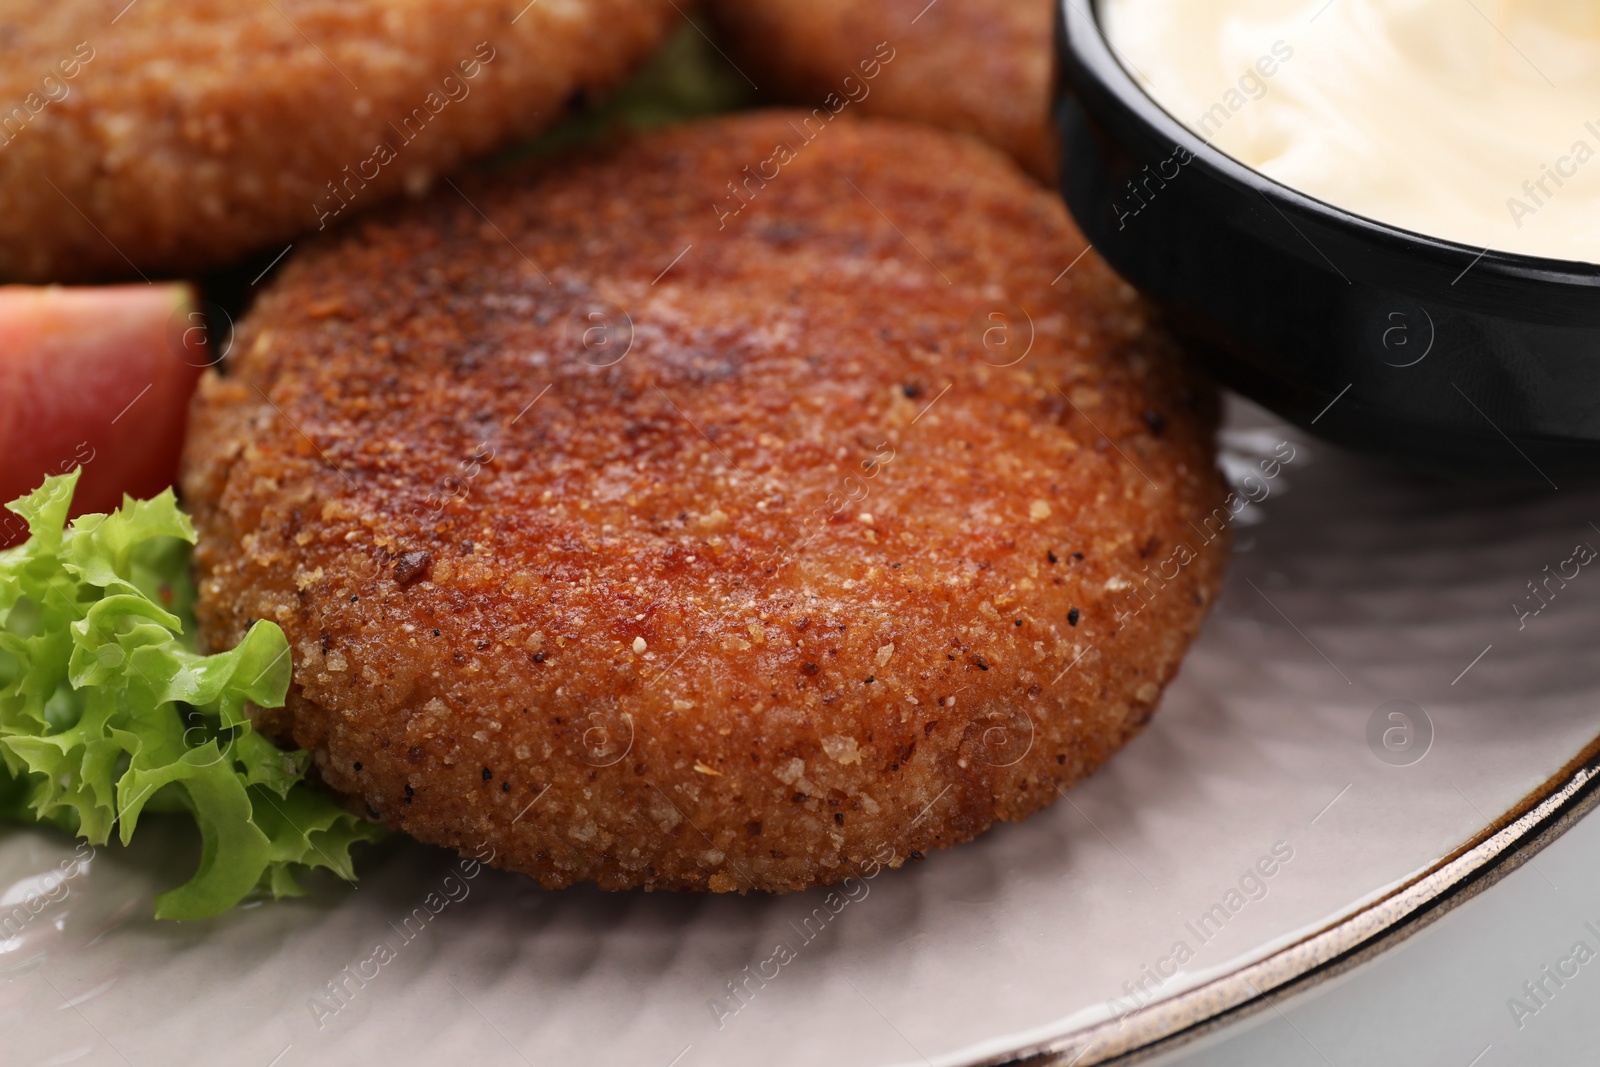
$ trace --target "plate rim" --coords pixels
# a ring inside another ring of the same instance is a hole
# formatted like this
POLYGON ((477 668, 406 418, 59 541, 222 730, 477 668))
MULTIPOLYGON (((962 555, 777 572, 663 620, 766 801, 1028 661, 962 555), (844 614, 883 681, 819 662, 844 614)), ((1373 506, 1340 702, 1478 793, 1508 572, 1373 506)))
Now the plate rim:
POLYGON ((1300 993, 1354 968, 1409 938, 1521 867, 1600 804, 1600 735, 1596 735, 1561 769, 1455 849, 1373 901, 1278 950, 1191 989, 1152 1002, 1131 1016, 1077 1027, 1050 1038, 1024 1043, 1009 1051, 962 1061, 962 1067, 1125 1067, 1163 1055, 1237 1021, 1272 1007, 1281 996, 1300 993))

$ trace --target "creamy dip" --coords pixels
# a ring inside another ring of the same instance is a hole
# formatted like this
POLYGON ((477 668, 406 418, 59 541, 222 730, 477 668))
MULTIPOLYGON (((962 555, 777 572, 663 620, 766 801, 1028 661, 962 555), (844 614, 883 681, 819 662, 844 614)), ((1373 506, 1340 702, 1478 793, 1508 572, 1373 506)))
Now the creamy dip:
POLYGON ((1101 23, 1123 64, 1165 110, 1225 153, 1290 187, 1372 219, 1476 247, 1600 264, 1600 0, 1100 0, 1101 23))

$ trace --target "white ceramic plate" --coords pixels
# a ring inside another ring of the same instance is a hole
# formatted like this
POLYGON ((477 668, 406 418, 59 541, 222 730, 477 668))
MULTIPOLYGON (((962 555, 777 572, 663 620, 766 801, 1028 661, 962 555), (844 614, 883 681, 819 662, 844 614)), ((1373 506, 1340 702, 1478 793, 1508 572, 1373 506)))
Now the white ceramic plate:
POLYGON ((24 828, 0 831, 0 1060, 7 1064, 605 1064, 688 1067, 703 1064, 975 1064, 1047 1047, 1052 1062, 1088 1064, 1149 1043, 1301 975, 1424 907, 1492 860, 1575 793, 1574 764, 1600 733, 1600 567, 1572 564, 1576 544, 1600 545, 1600 494, 1566 489, 1519 493, 1423 484, 1312 442, 1254 408, 1234 402, 1225 439, 1229 471, 1240 478, 1285 439, 1297 454, 1240 520, 1237 552, 1222 600, 1149 728, 1095 778, 1037 817, 869 882, 867 893, 831 914, 818 894, 747 898, 541 890, 529 880, 486 870, 462 879, 451 856, 399 840, 365 854, 358 889, 327 884, 308 900, 254 906, 205 923, 155 923, 149 900, 194 858, 183 842, 155 836, 131 850, 103 848, 34 914, 6 921, 75 850, 63 836, 24 828), (1536 616, 1528 584, 1565 570, 1536 616))

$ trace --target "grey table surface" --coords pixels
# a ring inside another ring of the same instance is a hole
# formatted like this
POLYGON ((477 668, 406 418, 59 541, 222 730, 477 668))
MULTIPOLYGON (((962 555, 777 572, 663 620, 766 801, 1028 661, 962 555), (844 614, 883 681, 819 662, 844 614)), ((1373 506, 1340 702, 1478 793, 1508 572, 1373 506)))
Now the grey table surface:
POLYGON ((1473 1067, 1600 1064, 1600 811, 1596 809, 1521 868, 1374 959, 1298 994, 1274 999, 1271 1006, 1148 1063, 1171 1067, 1236 1067, 1268 1064, 1279 1067, 1409 1064, 1473 1067))

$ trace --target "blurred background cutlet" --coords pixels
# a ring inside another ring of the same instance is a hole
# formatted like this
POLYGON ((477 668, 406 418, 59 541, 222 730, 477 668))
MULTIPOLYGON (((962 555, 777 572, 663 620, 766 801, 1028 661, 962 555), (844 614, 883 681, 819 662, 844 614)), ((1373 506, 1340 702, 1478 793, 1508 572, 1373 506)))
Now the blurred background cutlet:
POLYGON ((73 283, 189 274, 226 265, 255 252, 271 257, 300 235, 330 227, 398 195, 421 195, 444 175, 540 133, 599 99, 651 55, 691 6, 664 0, 567 0, 559 5, 518 0, 423 0, 399 5, 366 0, 283 0, 251 4, 212 0, 139 0, 118 12, 98 0, 0 0, 0 281, 73 283))
POLYGON ((825 107, 830 93, 858 114, 918 121, 979 137, 1008 153, 1036 178, 1052 187, 1057 167, 1055 140, 1049 119, 1049 94, 1053 70, 1052 5, 1047 0, 789 0, 708 0, 706 12, 722 37, 729 58, 767 95, 780 102, 825 107))

